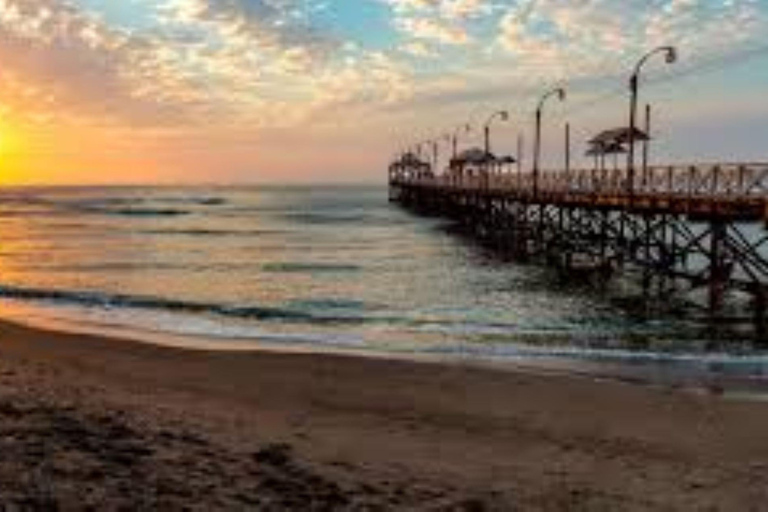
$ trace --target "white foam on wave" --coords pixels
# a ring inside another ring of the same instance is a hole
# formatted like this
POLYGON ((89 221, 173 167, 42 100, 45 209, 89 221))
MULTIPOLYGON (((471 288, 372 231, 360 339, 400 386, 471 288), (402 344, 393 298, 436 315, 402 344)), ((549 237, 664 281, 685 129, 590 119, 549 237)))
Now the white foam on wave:
POLYGON ((564 347, 539 347, 513 342, 497 343, 427 342, 372 342, 360 334, 344 334, 337 332, 300 332, 291 326, 280 332, 272 325, 267 329, 257 321, 222 319, 192 313, 137 310, 129 308, 97 308, 31 301, 4 299, 0 301, 4 317, 27 325, 84 334, 93 334, 185 349, 209 351, 263 351, 350 354, 367 357, 489 366, 499 369, 529 369, 535 371, 572 373, 612 379, 630 379, 635 382, 700 388, 715 382, 728 388, 728 392, 748 393, 749 397, 758 397, 768 389, 768 355, 737 355, 721 353, 693 354, 642 352, 564 347))
POLYGON ((3 316, 11 320, 38 327, 46 327, 86 333, 124 336, 131 338, 190 348, 239 349, 257 349, 262 343, 296 344, 303 345, 314 344, 343 347, 363 347, 365 343, 361 336, 338 334, 317 334, 302 332, 281 332, 266 329, 255 321, 232 321, 199 314, 173 312, 122 307, 88 307, 55 303, 48 301, 22 301, 2 298, 3 316), (170 343, 163 342, 164 338, 173 339, 170 343))

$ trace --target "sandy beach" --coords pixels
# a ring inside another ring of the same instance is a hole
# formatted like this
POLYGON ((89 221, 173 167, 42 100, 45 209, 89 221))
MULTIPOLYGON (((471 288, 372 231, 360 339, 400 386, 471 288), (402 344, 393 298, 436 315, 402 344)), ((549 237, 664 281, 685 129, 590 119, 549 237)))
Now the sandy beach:
POLYGON ((3 322, 0 335, 0 509, 150 508, 344 510, 369 509, 444 510, 759 510, 768 500, 768 403, 727 400, 713 394, 650 387, 572 376, 486 369, 457 364, 434 364, 331 355, 186 351, 129 341, 38 330, 3 322))

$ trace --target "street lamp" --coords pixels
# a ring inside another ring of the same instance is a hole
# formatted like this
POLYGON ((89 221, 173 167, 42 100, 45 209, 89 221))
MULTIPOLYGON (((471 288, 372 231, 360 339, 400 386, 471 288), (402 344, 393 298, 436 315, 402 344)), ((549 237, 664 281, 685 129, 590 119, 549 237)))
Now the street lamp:
POLYGON ((634 165, 634 150, 636 123, 636 116, 639 82, 639 75, 642 67, 649 58, 658 53, 665 53, 665 63, 671 64, 677 61, 677 52, 675 47, 671 46, 661 46, 649 52, 639 60, 630 79, 630 90, 631 94, 630 103, 630 120, 628 146, 628 158, 627 162, 628 168, 628 186, 630 197, 634 191, 634 176, 635 172, 634 165))
POLYGON ((439 142, 439 138, 436 138, 429 142, 432 146, 432 169, 434 173, 437 173, 438 163, 438 153, 439 149, 438 146, 439 142))
POLYGON ((490 128, 493 121, 497 116, 503 121, 509 121, 509 113, 505 110, 501 110, 496 112, 495 112, 489 117, 484 126, 484 146, 486 157, 490 154, 490 128))
POLYGON ((436 149, 434 145, 434 141, 430 140, 424 140, 419 142, 415 145, 416 151, 416 155, 419 161, 420 171, 421 174, 421 162, 425 162, 422 159, 422 153, 425 152, 428 154, 424 157, 426 162, 432 161, 432 166, 435 166, 435 161, 430 157, 429 152, 430 145, 433 145, 433 157, 436 158, 437 154, 436 149))
POLYGON ((471 125, 467 123, 456 127, 453 132, 446 135, 446 138, 449 139, 452 145, 452 155, 455 159, 458 155, 458 140, 460 133, 469 133, 471 130, 471 125))
POLYGON ((541 125, 543 108, 547 99, 554 95, 557 95, 560 101, 564 101, 566 97, 566 93, 564 89, 560 87, 557 87, 544 94, 540 100, 536 112, 536 127, 534 153, 533 176, 533 194, 535 197, 538 193, 539 171, 539 167, 541 147, 541 125))
POLYGON ((437 171, 439 149, 438 151, 439 137, 432 139, 426 139, 415 144, 415 151, 418 158, 421 159, 424 152, 426 152, 425 160, 431 163, 433 170, 437 171))

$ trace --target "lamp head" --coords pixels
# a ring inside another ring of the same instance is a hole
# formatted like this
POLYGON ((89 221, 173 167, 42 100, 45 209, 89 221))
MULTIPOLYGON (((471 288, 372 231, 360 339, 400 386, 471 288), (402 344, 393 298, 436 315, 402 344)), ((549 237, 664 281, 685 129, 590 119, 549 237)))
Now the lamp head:
POLYGON ((508 111, 505 110, 500 112, 500 116, 501 120, 506 122, 507 121, 509 120, 509 115, 508 111))
POLYGON ((676 48, 671 46, 667 47, 666 51, 665 60, 667 64, 671 64, 676 62, 678 57, 676 48))

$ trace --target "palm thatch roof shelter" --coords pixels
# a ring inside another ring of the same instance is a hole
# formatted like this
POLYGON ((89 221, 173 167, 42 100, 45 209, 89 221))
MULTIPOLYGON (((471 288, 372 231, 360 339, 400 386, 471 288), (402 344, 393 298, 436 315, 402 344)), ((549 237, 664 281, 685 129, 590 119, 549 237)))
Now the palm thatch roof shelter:
POLYGON ((412 152, 407 152, 389 166, 389 170, 390 178, 418 178, 432 176, 432 165, 422 160, 412 152))
POLYGON ((586 153, 587 156, 593 156, 595 163, 595 169, 605 169, 605 158, 609 155, 613 155, 613 165, 614 169, 618 169, 618 160, 617 158, 619 154, 627 153, 627 150, 624 145, 616 140, 611 140, 609 139, 605 142, 593 142, 594 140, 590 142, 590 146, 586 153))
POLYGON ((614 154, 619 154, 626 153, 627 149, 622 145, 614 142, 606 145, 596 144, 592 144, 586 152, 586 156, 602 156, 614 154))
POLYGON ((465 173, 474 174, 487 173, 504 165, 508 165, 516 162, 516 159, 510 155, 499 157, 478 147, 474 147, 463 151, 455 157, 451 159, 449 166, 450 173, 456 175, 461 175, 465 173))
POLYGON ((644 132, 636 128, 632 131, 629 127, 619 127, 602 131, 596 136, 589 140, 589 143, 594 145, 607 146, 613 144, 621 144, 628 143, 631 137, 635 141, 644 141, 649 140, 649 136, 644 132))
POLYGON ((496 156, 480 148, 475 147, 463 151, 455 157, 451 159, 450 166, 453 167, 478 166, 490 164, 496 161, 496 156))

